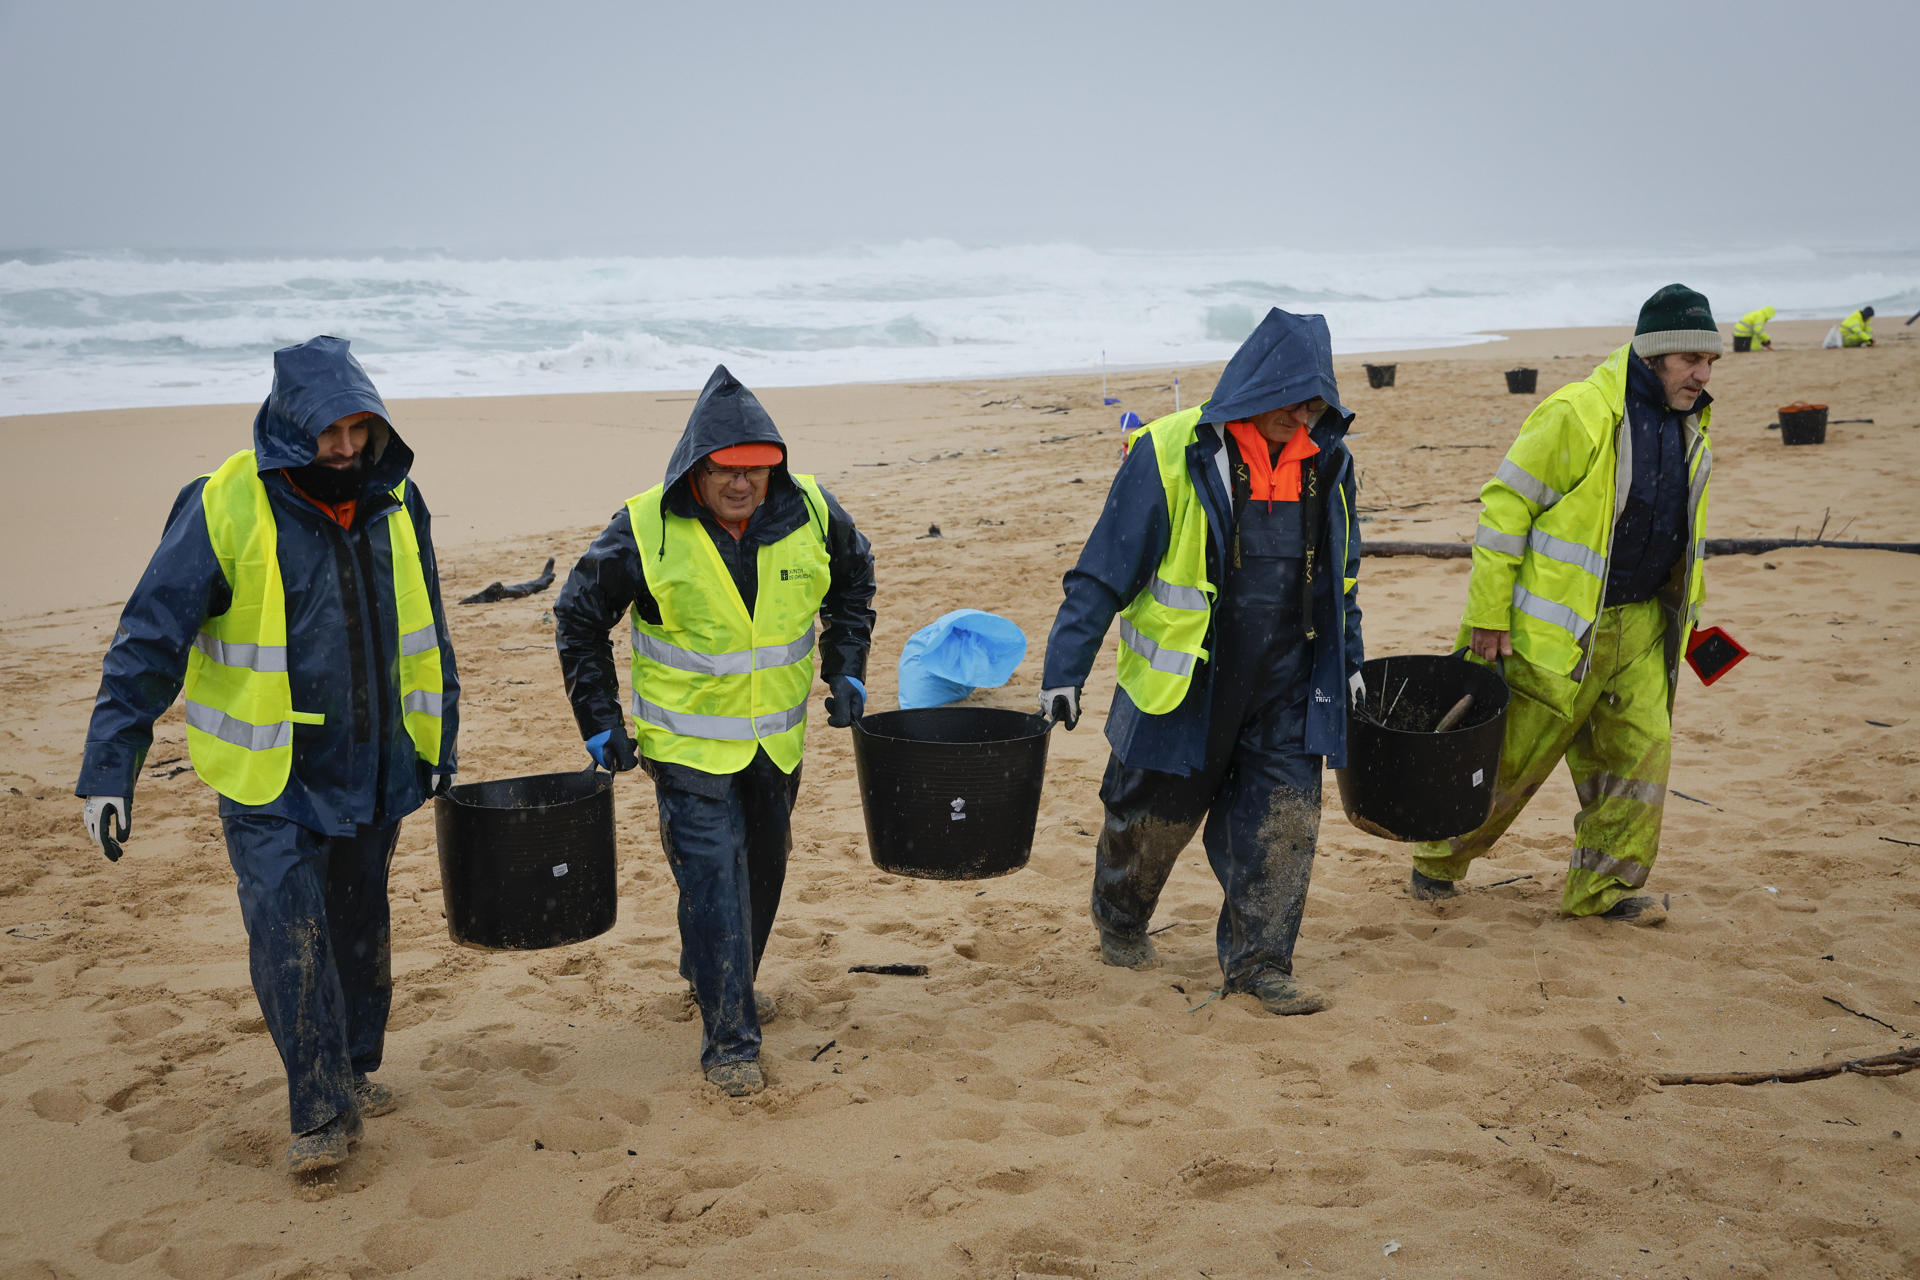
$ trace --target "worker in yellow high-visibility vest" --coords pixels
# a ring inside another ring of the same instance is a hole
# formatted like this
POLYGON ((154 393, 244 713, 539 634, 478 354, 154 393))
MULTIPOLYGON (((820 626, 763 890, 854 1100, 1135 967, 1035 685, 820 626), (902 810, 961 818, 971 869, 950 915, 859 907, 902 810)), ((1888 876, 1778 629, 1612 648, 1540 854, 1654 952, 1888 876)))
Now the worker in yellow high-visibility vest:
POLYGON ((875 587, 871 549, 840 503, 811 476, 790 470, 785 444, 759 400, 721 365, 709 377, 667 466, 664 482, 629 499, 577 563, 553 608, 562 672, 580 731, 595 762, 616 772, 644 766, 655 786, 662 843, 679 890, 680 969, 703 1016, 701 1063, 706 1079, 731 1096, 761 1091, 760 1025, 774 1014, 776 1002, 753 987, 778 907, 791 843, 790 814, 797 795, 816 649, 830 726, 847 727, 863 713, 875 587), (625 616, 631 640, 631 735, 623 715, 609 632, 625 616))
POLYGON ((1632 341, 1610 355, 1587 379, 1564 386, 1530 414, 1493 478, 1483 488, 1467 605, 1458 640, 1485 662, 1500 662, 1511 692, 1491 814, 1481 828, 1452 840, 1416 845, 1408 891, 1420 901, 1452 897, 1472 862, 1493 846, 1564 757, 1580 803, 1561 901, 1564 914, 1647 925, 1665 922, 1665 903, 1643 890, 1655 863, 1667 790, 1675 678, 1704 597, 1705 526, 1711 465, 1709 378, 1724 346, 1705 296, 1678 283, 1661 288, 1643 305, 1632 341))
POLYGON ((1733 333, 1736 340, 1736 350, 1739 349, 1739 340, 1744 339, 1749 350, 1770 350, 1772 343, 1766 325, 1776 316, 1776 309, 1771 306, 1763 306, 1742 316, 1733 326, 1733 333))
POLYGON ((254 423, 254 446, 181 490, 151 563, 128 601, 106 658, 78 784, 88 836, 113 860, 130 832, 133 789, 159 717, 182 692, 192 768, 221 795, 219 810, 249 938, 252 984, 287 1074, 291 1127, 287 1167, 301 1173, 339 1164, 361 1131, 361 1118, 394 1109, 392 1089, 368 1078, 380 1066, 391 997, 387 872, 401 819, 449 785, 455 769, 458 680, 442 609, 426 504, 407 476, 413 456, 346 340, 321 336, 274 353, 274 384, 254 423))

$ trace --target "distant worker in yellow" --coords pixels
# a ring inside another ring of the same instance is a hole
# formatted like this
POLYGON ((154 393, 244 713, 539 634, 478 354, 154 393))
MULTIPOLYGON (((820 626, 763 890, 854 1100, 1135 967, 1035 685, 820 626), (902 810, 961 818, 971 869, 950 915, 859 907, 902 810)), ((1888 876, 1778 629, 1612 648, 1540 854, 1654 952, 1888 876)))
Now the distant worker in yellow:
POLYGON ((1765 326, 1777 314, 1773 306, 1764 306, 1745 315, 1735 323, 1733 330, 1734 350, 1771 350, 1771 339, 1765 326))
POLYGON ((1873 306, 1865 306, 1847 316, 1840 324, 1841 343, 1843 347, 1872 347, 1875 342, 1871 321, 1875 314, 1873 306))

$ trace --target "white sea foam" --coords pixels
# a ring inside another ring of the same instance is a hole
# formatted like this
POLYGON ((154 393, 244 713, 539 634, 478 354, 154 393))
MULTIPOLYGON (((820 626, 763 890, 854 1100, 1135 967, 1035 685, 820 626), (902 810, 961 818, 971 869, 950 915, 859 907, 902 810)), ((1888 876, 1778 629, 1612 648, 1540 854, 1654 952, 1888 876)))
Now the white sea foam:
POLYGON ((138 254, 0 253, 0 414, 159 404, 254 401, 266 392, 272 349, 324 332, 349 337, 388 397, 696 387, 719 361, 752 385, 970 377, 1116 366, 1164 365, 1225 359, 1269 306, 1326 314, 1340 353, 1467 342, 1494 328, 1628 323, 1650 290, 1678 278, 1708 293, 1727 319, 1767 302, 1786 316, 1835 316, 1870 301, 1890 315, 1920 305, 1920 252, 1776 249, 1675 254, 1549 250, 1126 252, 1062 245, 970 249, 937 240, 789 257, 484 259, 396 254, 366 258, 255 259, 138 254))

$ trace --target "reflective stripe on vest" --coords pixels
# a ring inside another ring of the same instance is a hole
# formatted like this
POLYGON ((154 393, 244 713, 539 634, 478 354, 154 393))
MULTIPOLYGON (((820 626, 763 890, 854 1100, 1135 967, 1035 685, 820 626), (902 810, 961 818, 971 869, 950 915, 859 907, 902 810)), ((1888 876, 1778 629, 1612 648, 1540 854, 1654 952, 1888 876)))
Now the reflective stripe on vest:
MULTIPOLYGON (((224 614, 204 620, 189 655, 183 696, 190 756, 197 775, 223 795, 246 806, 268 804, 283 792, 291 772, 294 724, 324 724, 324 714, 294 710, 288 671, 285 591, 277 556, 277 524, 252 451, 235 454, 206 478, 201 495, 210 545, 230 590, 231 603, 224 614)), ((404 485, 394 491, 401 504, 389 517, 401 677, 401 710, 418 754, 433 763, 439 758, 442 681, 438 635, 412 522, 404 506, 404 485)))
POLYGON ((757 598, 750 614, 703 521, 664 513, 660 485, 630 499, 627 506, 648 590, 659 609, 661 622, 651 624, 631 609, 633 717, 642 755, 723 775, 745 768, 762 748, 780 768, 791 773, 801 760, 816 641, 815 619, 829 584, 825 499, 812 476, 790 474, 808 509, 808 521, 777 542, 757 548, 757 598))
POLYGON ((1166 502, 1169 526, 1168 545, 1152 579, 1122 611, 1119 630, 1118 681, 1135 705, 1146 714, 1166 714, 1178 707, 1188 691, 1197 663, 1209 656, 1204 644, 1210 623, 1211 602, 1218 588, 1206 578, 1206 548, 1208 529, 1205 511, 1188 470, 1186 450, 1197 438, 1200 406, 1158 419, 1138 433, 1153 450, 1166 502))

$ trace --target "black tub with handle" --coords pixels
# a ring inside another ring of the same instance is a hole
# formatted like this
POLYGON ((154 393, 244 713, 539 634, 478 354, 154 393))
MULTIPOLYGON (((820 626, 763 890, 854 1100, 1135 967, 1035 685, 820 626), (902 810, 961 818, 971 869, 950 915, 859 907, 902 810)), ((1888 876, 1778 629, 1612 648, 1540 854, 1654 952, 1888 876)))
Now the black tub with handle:
POLYGON ((1508 391, 1512 394, 1525 394, 1530 395, 1536 393, 1538 369, 1522 367, 1505 371, 1505 378, 1508 391))
POLYGON ((537 775, 458 785, 435 801, 436 832, 446 918, 454 942, 491 950, 534 950, 578 942, 606 932, 615 924, 617 904, 612 775, 591 767, 581 772, 537 775))
POLYGON ((1504 679, 1492 669, 1465 659, 1462 652, 1454 655, 1409 655, 1368 660, 1362 666, 1365 694, 1348 712, 1347 766, 1335 771, 1343 809, 1355 827, 1395 842, 1441 840, 1465 834, 1481 826, 1490 812, 1509 695, 1504 679), (1474 700, 1462 719, 1443 733, 1434 730, 1468 694, 1474 700))
POLYGON ((912 877, 943 880, 975 880, 1008 874, 1026 865, 1030 855, 1045 772, 1049 723, 1042 715, 1007 709, 962 706, 896 710, 866 715, 853 725, 854 750, 871 860, 881 870, 912 877))

